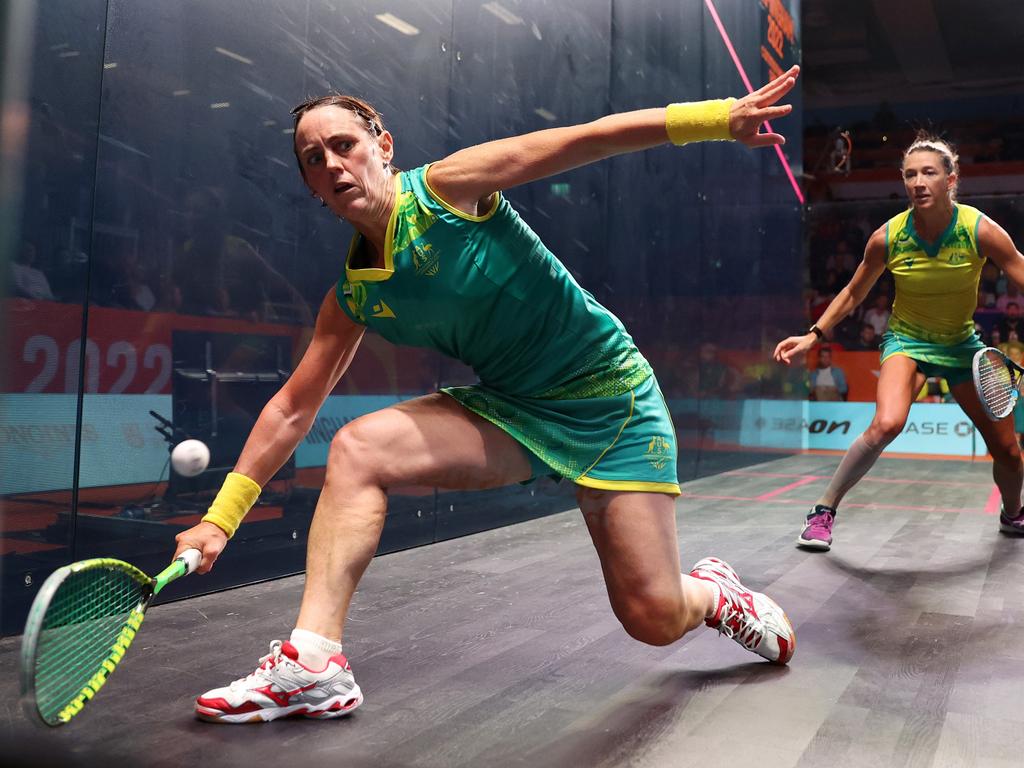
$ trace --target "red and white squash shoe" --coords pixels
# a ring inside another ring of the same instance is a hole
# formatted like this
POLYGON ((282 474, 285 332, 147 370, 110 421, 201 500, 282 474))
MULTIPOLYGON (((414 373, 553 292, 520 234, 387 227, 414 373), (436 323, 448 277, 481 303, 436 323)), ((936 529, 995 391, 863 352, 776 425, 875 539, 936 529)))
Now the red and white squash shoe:
POLYGON ((716 558, 710 557, 701 560, 694 565, 690 576, 711 582, 717 587, 718 597, 717 605, 713 615, 704 621, 708 626, 729 637, 747 649, 777 664, 784 665, 792 658, 796 644, 795 632, 787 616, 775 601, 762 593, 751 591, 742 585, 735 571, 726 563, 716 558))
POLYGON ((269 721, 288 716, 302 716, 321 719, 335 718, 348 715, 364 701, 345 655, 338 654, 331 657, 323 671, 311 670, 300 662, 298 651, 290 642, 273 641, 270 645, 270 653, 260 659, 260 664, 253 673, 226 686, 208 691, 197 698, 195 707, 196 717, 207 721, 232 724, 269 721))

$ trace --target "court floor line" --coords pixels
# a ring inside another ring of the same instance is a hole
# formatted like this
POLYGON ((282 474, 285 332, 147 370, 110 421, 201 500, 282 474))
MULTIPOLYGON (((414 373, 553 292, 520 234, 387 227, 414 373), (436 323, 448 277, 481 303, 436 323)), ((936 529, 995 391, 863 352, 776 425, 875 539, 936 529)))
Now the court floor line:
MULTIPOLYGON (((861 483, 904 484, 910 485, 919 484, 934 486, 957 487, 971 487, 988 488, 992 486, 992 482, 943 481, 882 478, 875 478, 867 476, 857 482, 861 483)), ((814 480, 829 480, 832 476, 820 475, 810 475, 795 473, 764 473, 745 471, 728 471, 720 474, 735 476, 785 478, 810 478, 814 480)))
MULTIPOLYGON (((843 508, 868 508, 949 513, 991 514, 986 509, 970 508, 951 508, 923 505, 886 504, 877 502, 865 503, 843 502, 843 508)), ((790 504, 798 506, 811 506, 816 500, 785 499, 771 498, 764 499, 752 496, 739 496, 715 494, 699 494, 684 492, 681 497, 685 499, 710 500, 723 500, 749 502, 764 501, 771 504, 790 504)))
POLYGON ((803 486, 813 482, 817 482, 820 478, 817 476, 806 476, 801 479, 767 492, 756 497, 756 500, 760 501, 767 500, 784 493, 795 488, 803 486))
POLYGON ((1001 505, 1001 495, 998 488, 994 486, 985 507, 985 514, 995 515, 1000 513, 1001 505))

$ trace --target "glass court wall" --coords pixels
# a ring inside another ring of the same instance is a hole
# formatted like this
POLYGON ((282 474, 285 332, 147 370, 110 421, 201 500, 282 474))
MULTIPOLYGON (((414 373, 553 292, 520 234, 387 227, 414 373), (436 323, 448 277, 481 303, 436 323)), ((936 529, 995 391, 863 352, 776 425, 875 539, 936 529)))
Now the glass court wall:
MULTIPOLYGON (((727 35, 754 87, 799 59, 798 2, 750 3, 718 0, 719 25, 703 2, 645 2, 431 0, 395 3, 270 0, 182 0, 53 0, 40 4, 33 38, 23 200, 3 298, 6 377, 0 403, 0 502, 2 509, 3 633, 18 633, 35 590, 54 568, 85 556, 118 556, 152 572, 170 558, 174 534, 199 520, 263 405, 292 371, 310 338, 316 309, 341 273, 351 229, 314 203, 301 181, 292 152, 290 108, 308 96, 335 90, 364 97, 379 108, 396 139, 398 168, 413 168, 474 142, 597 118, 609 112, 744 93, 743 80, 722 35, 727 35), (200 438, 211 447, 211 467, 197 478, 182 478, 168 469, 169 448, 184 437, 200 438)), ((507 192, 507 197, 585 287, 622 319, 656 369, 680 434, 682 480, 762 459, 760 449, 744 446, 742 423, 761 399, 800 400, 804 382, 768 364, 770 345, 802 324, 801 204, 790 178, 802 165, 799 87, 793 115, 775 126, 790 139, 783 154, 720 144, 658 149, 605 162, 507 192)), ((165 599, 300 571, 331 436, 361 413, 474 378, 463 366, 422 350, 394 347, 370 334, 298 451, 271 483, 211 575, 169 587, 165 599)), ((483 493, 449 493, 430 488, 393 489, 381 551, 393 551, 574 507, 571 484, 544 481, 483 493)))

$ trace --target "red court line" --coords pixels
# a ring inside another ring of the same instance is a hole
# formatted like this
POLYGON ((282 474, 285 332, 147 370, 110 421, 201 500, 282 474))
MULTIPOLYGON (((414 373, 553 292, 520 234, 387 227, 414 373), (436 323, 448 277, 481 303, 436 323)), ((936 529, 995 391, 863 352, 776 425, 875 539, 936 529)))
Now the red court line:
POLYGON ((794 488, 800 487, 821 479, 815 476, 808 476, 801 479, 776 489, 760 495, 756 497, 757 502, 767 500, 784 493, 794 488))
POLYGON ((805 473, 774 473, 734 470, 736 471, 727 471, 720 474, 725 475, 742 476, 757 477, 786 478, 791 478, 810 477, 805 473))
MULTIPOLYGON (((946 481, 876 478, 868 476, 861 479, 859 483, 867 482, 889 484, 906 484, 910 485, 921 484, 935 486, 962 487, 990 487, 992 483, 984 482, 946 481)), ((720 474, 738 476, 784 478, 789 477, 807 477, 817 480, 830 479, 830 476, 816 476, 801 474, 765 473, 738 471, 728 471, 720 474)))
POLYGON ((1001 495, 998 488, 993 488, 985 507, 984 512, 989 515, 995 515, 1000 513, 1001 507, 1001 495))
MULTIPOLYGON (((729 37, 722 23, 712 0, 705 0, 706 5, 749 94, 754 91, 729 37)), ((788 162, 779 145, 773 145, 785 172, 800 203, 804 205, 805 199, 788 162)), ((765 120, 764 125, 767 132, 773 132, 769 122, 765 120)))
MULTIPOLYGON (((984 510, 959 508, 948 508, 932 506, 898 505, 873 502, 869 503, 859 503, 843 502, 843 508, 862 508, 951 513, 987 514, 984 510)), ((753 502, 762 500, 757 497, 747 497, 723 495, 701 494, 695 494, 684 492, 682 498, 705 500, 721 500, 753 502)), ((790 504, 800 506, 813 504, 817 501, 804 500, 767 498, 763 501, 772 504, 790 504)))

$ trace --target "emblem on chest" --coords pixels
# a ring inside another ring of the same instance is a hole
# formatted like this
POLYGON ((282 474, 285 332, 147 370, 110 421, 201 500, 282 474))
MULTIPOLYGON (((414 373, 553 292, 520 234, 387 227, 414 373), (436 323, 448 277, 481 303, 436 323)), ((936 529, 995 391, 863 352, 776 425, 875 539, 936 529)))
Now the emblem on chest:
POLYGON ((421 276, 434 277, 440 272, 440 257, 438 252, 434 250, 433 246, 429 244, 423 245, 413 245, 412 259, 415 269, 416 274, 421 276))

